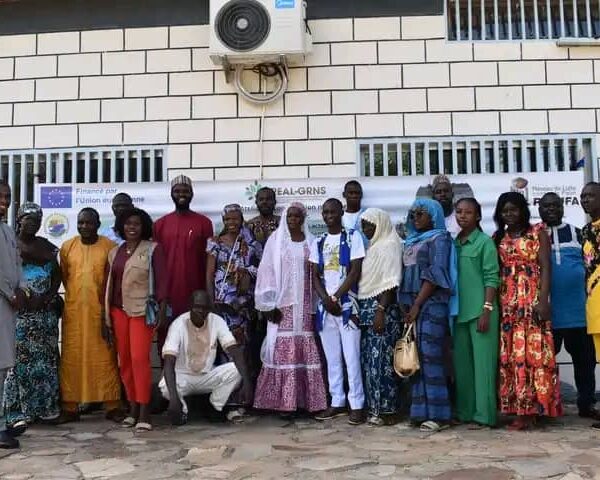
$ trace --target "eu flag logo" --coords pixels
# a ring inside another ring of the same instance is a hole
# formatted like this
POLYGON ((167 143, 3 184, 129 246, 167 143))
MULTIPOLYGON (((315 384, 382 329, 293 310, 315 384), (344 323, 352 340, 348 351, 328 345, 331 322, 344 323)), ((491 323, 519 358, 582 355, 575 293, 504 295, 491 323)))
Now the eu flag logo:
POLYGON ((48 208, 60 209, 64 208, 72 208, 72 186, 65 186, 47 187, 41 186, 41 208, 48 208))

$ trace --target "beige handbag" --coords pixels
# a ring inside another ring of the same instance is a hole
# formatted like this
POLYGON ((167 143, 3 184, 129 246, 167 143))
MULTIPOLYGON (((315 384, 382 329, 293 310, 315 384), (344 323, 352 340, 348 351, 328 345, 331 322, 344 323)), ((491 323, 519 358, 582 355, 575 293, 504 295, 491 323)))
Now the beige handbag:
POLYGON ((396 373, 403 378, 409 377, 416 373, 419 369, 420 365, 414 331, 414 323, 412 323, 408 326, 405 326, 403 336, 396 343, 394 351, 394 368, 396 373))

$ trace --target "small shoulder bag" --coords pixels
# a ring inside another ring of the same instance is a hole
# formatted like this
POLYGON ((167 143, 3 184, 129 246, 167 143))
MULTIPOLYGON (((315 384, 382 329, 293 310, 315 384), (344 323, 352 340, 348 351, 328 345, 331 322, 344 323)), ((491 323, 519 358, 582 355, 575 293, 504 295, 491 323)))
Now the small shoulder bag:
POLYGON ((154 249, 154 245, 152 243, 148 250, 149 276, 149 292, 146 307, 146 314, 145 319, 146 325, 153 328, 157 326, 159 314, 160 306, 155 296, 155 287, 154 274, 152 262, 152 258, 154 249))
POLYGON ((409 325, 404 327, 404 331, 403 335, 396 343, 394 351, 394 370, 402 378, 410 377, 420 369, 420 365, 417 347, 414 332, 414 322, 409 325))

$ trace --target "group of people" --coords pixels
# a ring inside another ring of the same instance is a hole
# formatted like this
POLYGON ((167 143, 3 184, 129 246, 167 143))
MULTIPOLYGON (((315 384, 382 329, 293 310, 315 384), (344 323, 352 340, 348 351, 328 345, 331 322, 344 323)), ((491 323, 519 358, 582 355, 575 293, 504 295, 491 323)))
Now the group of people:
MULTIPOLYGON (((305 410, 321 421, 348 414, 349 424, 389 425, 398 421, 401 410, 410 404, 410 421, 423 431, 436 432, 459 420, 483 428, 497 425, 497 412, 515 417, 510 429, 529 429, 540 416, 555 417, 563 413, 556 355, 563 343, 573 359, 580 416, 600 420, 595 407, 595 365, 600 343, 600 184, 590 182, 581 193, 582 206, 592 220, 582 231, 563 222, 562 200, 552 192, 542 198, 538 209, 543 223, 532 225, 530 208, 522 194, 510 191, 499 197, 494 216, 497 229, 492 238, 481 231, 482 208, 474 197, 455 199, 450 179, 438 175, 432 185, 432 198, 418 198, 410 208, 402 240, 387 213, 379 208, 362 208, 362 186, 354 179, 344 186, 343 201, 332 197, 321 206, 327 231, 316 240, 307 227, 307 209, 294 201, 277 217, 275 191, 265 187, 255 195, 259 216, 246 222, 239 204, 227 205, 222 211, 223 229, 215 235, 210 219, 190 209, 194 191, 190 178, 180 175, 170 183, 175 210, 154 223, 146 211, 136 208, 125 192, 113 197, 114 226, 102 230, 97 210, 82 208, 77 219, 78 235, 57 248, 38 234, 42 220, 42 208, 28 201, 19 207, 16 232, 0 221, 0 398, 0 448, 18 448, 18 436, 34 421, 55 424, 79 420, 82 405, 102 403, 107 418, 140 432, 152 430, 152 346, 155 335, 163 369, 156 393, 162 397, 173 425, 186 423, 190 395, 207 394, 216 417, 242 422, 248 406, 289 416, 305 410), (395 344, 413 324, 421 368, 406 381, 394 372, 395 344), (62 282, 65 300, 58 292, 62 282), (59 353, 59 320, 62 324, 59 353)), ((11 201, 10 186, 0 182, 0 217, 5 217, 11 201)))

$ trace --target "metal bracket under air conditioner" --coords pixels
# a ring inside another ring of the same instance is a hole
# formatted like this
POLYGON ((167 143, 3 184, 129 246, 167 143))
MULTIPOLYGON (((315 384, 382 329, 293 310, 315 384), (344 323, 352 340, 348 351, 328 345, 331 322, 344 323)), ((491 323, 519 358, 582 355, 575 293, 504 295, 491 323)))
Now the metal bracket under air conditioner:
POLYGON ((234 69, 229 62, 227 56, 220 56, 221 64, 223 67, 223 69, 226 81, 228 84, 232 82, 234 78, 234 69))

